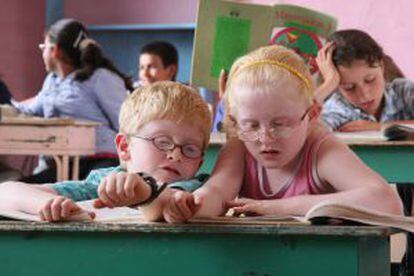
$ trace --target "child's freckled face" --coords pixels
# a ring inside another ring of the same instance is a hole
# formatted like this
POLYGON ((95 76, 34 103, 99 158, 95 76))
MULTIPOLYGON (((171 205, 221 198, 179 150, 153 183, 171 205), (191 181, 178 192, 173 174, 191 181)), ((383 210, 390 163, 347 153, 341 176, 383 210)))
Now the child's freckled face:
MULTIPOLYGON (((191 159, 183 155, 179 146, 176 146, 174 150, 165 152, 155 147, 152 141, 131 137, 129 144, 129 149, 131 156, 127 163, 127 170, 133 172, 145 172, 151 175, 161 182, 172 182, 192 178, 198 170, 202 162, 202 157, 191 159)), ((199 127, 185 123, 179 123, 169 120, 155 120, 146 124, 135 133, 141 137, 152 138, 160 136, 167 136, 171 138, 176 145, 180 145, 191 144, 203 149, 203 137, 202 132, 199 127)))
POLYGON ((273 88, 275 91, 260 89, 250 89, 245 87, 235 88, 234 99, 236 104, 235 117, 240 129, 259 130, 266 132, 261 137, 259 141, 253 142, 244 142, 247 149, 259 163, 265 167, 271 168, 274 167, 281 168, 287 165, 295 159, 305 142, 307 135, 307 127, 303 125, 307 124, 307 118, 300 122, 301 117, 306 110, 306 107, 284 96, 283 93, 290 93, 289 88, 280 88, 280 94, 277 87, 273 88), (280 127, 291 127, 291 132, 287 137, 273 138, 269 136, 269 125, 280 127))

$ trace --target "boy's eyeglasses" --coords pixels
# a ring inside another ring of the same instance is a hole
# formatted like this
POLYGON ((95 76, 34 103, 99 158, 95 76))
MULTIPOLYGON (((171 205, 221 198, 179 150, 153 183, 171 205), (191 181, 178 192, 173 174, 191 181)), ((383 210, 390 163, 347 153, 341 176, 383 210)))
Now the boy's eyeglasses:
MULTIPOLYGON (((270 126, 269 130, 268 128, 267 130, 268 134, 271 139, 284 138, 290 136, 290 135, 294 128, 302 122, 308 113, 309 109, 308 108, 302 116, 301 116, 300 120, 292 125, 288 126, 270 126)), ((237 131, 239 139, 246 142, 253 142, 260 141, 260 140, 265 134, 266 129, 260 129, 244 130, 238 127, 238 131, 237 131)))
POLYGON ((176 147, 180 148, 182 155, 190 159, 195 159, 199 158, 203 156, 203 151, 199 146, 192 144, 187 144, 181 145, 174 143, 171 137, 167 136, 159 136, 151 138, 139 136, 135 134, 130 134, 130 136, 152 142, 156 148, 160 150, 165 152, 169 151, 173 151, 176 147))

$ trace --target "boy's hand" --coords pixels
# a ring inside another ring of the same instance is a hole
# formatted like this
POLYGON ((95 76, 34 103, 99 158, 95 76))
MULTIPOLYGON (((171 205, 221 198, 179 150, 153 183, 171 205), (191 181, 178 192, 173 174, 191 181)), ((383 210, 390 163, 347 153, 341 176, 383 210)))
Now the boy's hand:
POLYGON ((178 191, 173 194, 170 199, 166 206, 164 207, 163 214, 165 221, 172 223, 177 223, 184 222, 191 218, 198 211, 201 206, 201 202, 199 198, 194 196, 193 194, 188 192, 182 191, 178 191))
POLYGON ((68 220, 71 217, 82 213, 83 212, 87 213, 92 220, 96 215, 92 212, 88 212, 80 208, 75 202, 68 198, 61 196, 57 196, 47 201, 46 203, 39 212, 40 219, 44 221, 52 222, 68 220))
POLYGON ((112 208, 118 206, 127 206, 131 205, 138 204, 149 198, 151 193, 151 189, 145 181, 136 173, 119 172, 117 173, 112 173, 102 180, 98 188, 98 194, 99 198, 94 203, 94 207, 98 208, 107 207, 112 208))

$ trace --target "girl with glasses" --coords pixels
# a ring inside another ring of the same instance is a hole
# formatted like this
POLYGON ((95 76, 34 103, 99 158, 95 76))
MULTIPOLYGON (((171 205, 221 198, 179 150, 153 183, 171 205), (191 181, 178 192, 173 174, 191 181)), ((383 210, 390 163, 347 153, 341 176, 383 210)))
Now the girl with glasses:
POLYGON ((194 216, 215 216, 225 214, 228 208, 233 208, 236 214, 274 215, 280 216, 293 215, 304 215, 314 205, 324 200, 333 200, 343 203, 359 205, 393 214, 400 214, 401 206, 397 196, 383 178, 370 169, 345 145, 338 140, 318 122, 320 107, 313 99, 314 88, 311 76, 305 64, 297 54, 281 46, 269 46, 258 49, 239 59, 234 63, 229 74, 225 94, 225 103, 227 110, 227 128, 229 140, 220 153, 218 160, 210 178, 205 185, 192 194, 184 192, 176 193, 164 211, 164 218, 170 222, 184 221, 194 216))

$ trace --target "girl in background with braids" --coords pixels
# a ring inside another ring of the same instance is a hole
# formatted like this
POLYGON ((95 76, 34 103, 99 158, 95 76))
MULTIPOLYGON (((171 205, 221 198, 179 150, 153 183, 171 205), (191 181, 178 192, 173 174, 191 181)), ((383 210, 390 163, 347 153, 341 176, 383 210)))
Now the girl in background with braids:
MULTIPOLYGON (((39 45, 46 70, 48 74, 39 93, 28 103, 12 103, 21 113, 44 117, 67 117, 94 121, 99 123, 96 132, 96 155, 82 157, 80 161, 80 179, 84 178, 91 170, 104 167, 117 166, 118 162, 114 140, 119 127, 118 122, 118 116, 121 104, 128 94, 128 90, 132 89, 131 81, 123 74, 103 55, 101 47, 95 41, 88 37, 87 30, 82 23, 72 19, 63 19, 56 22, 46 31, 44 43, 39 45)), ((41 156, 34 174, 21 180, 30 183, 47 183, 56 182, 56 167, 52 158, 41 156)))
POLYGON ((221 151, 212 174, 206 183, 192 194, 182 191, 174 193, 163 211, 164 218, 169 222, 177 222, 184 221, 194 216, 212 216, 223 215, 230 207, 238 214, 274 215, 278 216, 295 215, 304 215, 311 207, 324 200, 332 200, 341 203, 353 204, 392 214, 401 214, 401 205, 397 195, 382 177, 367 167, 351 150, 319 123, 320 106, 313 99, 314 87, 310 73, 302 59, 292 51, 279 45, 260 48, 237 60, 233 65, 229 74, 224 99, 227 117, 228 142, 221 151))

